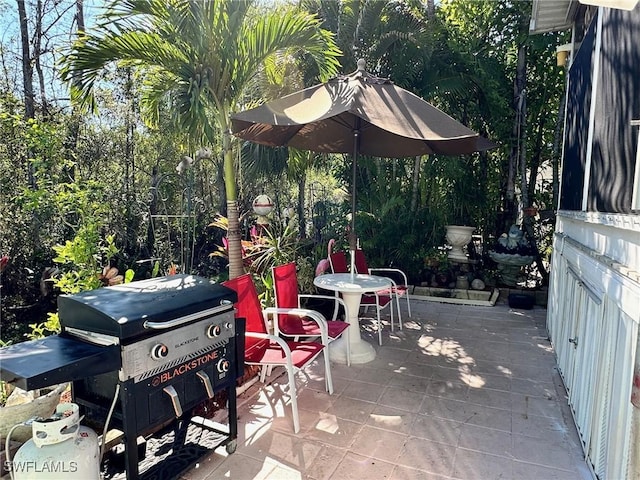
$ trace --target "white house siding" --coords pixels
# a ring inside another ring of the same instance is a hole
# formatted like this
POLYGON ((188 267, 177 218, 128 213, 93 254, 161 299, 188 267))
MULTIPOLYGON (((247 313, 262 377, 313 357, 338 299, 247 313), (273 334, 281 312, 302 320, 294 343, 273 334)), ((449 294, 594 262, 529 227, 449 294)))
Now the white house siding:
POLYGON ((640 421, 639 409, 632 405, 631 398, 634 369, 639 373, 638 336, 640 321, 640 215, 621 215, 566 211, 559 211, 556 225, 547 321, 549 331, 558 359, 558 367, 568 392, 568 401, 571 406, 587 459, 598 479, 636 479, 640 477, 638 428, 640 421))
POLYGON ((565 30, 571 23, 573 46, 568 80, 560 197, 551 267, 547 324, 557 357, 559 369, 568 391, 568 399, 583 445, 587 462, 599 480, 640 480, 640 341, 638 336, 640 320, 640 214, 638 197, 640 190, 640 139, 640 4, 630 11, 584 5, 574 0, 533 0, 531 33, 565 30))

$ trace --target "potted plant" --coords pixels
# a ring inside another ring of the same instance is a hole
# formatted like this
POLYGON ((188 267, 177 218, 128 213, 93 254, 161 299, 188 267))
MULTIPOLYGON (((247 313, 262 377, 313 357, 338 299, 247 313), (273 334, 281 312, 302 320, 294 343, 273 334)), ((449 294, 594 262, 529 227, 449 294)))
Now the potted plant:
POLYGON ((428 285, 432 287, 447 287, 451 281, 452 277, 450 260, 445 250, 437 248, 431 248, 426 254, 423 259, 424 267, 422 275, 428 285))

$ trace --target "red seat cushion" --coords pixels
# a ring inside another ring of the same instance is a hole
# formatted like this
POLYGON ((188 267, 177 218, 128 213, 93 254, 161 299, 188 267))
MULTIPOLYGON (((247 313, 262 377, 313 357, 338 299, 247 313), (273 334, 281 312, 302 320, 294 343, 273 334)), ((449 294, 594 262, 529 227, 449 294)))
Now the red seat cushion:
MULTIPOLYGON (((262 311, 255 286, 250 275, 246 274, 222 283, 238 293, 238 300, 236 306, 236 318, 246 318, 246 332, 266 334, 267 330, 262 315, 262 311)), ((249 363, 282 365, 286 364, 286 356, 283 349, 277 343, 271 343, 270 339, 257 338, 245 335, 245 361, 249 363)), ((325 347, 321 344, 314 342, 286 342, 292 353, 292 364, 298 368, 302 368, 310 361, 325 347)))
POLYGON ((260 339, 252 338, 245 336, 245 362, 252 363, 259 363, 264 356, 269 347, 270 341, 267 339, 260 339))
MULTIPOLYGON (((291 262, 290 263, 274 267, 273 272, 276 301, 277 308, 298 308, 298 284, 295 263, 291 262)), ((321 333, 317 323, 313 320, 295 315, 279 314, 279 327, 280 331, 288 335, 303 336, 320 336, 321 333)), ((348 327, 347 323, 339 321, 327 321, 328 329, 328 336, 331 338, 336 338, 348 327)))
MULTIPOLYGON (((328 331, 328 336, 331 338, 336 338, 349 327, 349 324, 345 322, 336 320, 337 321, 327 321, 328 331)), ((320 336, 321 333, 317 323, 312 320, 302 320, 302 331, 305 333, 299 335, 303 336, 320 336)))
POLYGON ((376 305, 378 302, 381 308, 391 302, 392 298, 390 295, 378 295, 378 296, 371 294, 363 294, 361 300, 361 305, 376 305))
POLYGON ((406 295, 408 291, 408 287, 403 285, 401 285, 393 287, 394 294, 395 293, 400 296, 406 295))
MULTIPOLYGON (((322 344, 314 342, 298 342, 286 341, 291 351, 293 365, 297 368, 302 368, 314 358, 324 347, 322 344)), ((272 344, 264 352, 260 359, 251 361, 263 364, 282 365, 286 364, 286 358, 283 349, 276 344, 272 344)))
POLYGON ((331 338, 335 338, 342 334, 349 326, 349 323, 342 321, 335 320, 337 321, 327 321, 328 329, 328 336, 331 338))

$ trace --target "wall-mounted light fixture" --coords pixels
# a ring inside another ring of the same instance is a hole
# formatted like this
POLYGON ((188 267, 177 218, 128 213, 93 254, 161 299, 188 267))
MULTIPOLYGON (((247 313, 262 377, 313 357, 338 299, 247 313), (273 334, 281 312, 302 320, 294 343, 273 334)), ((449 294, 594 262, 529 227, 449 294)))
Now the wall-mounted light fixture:
POLYGON ((636 6, 640 0, 578 0, 582 4, 597 6, 626 10, 633 10, 636 6))
POLYGON ((566 64, 567 59, 572 50, 573 44, 569 43, 567 44, 559 45, 556 49, 557 62, 557 66, 564 67, 566 64))

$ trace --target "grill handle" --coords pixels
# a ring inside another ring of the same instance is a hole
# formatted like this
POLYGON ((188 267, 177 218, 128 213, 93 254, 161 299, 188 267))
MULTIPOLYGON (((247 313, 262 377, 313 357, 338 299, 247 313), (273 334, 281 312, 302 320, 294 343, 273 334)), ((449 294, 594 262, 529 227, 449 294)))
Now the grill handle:
POLYGON ((163 391, 169 396, 175 412, 177 418, 178 417, 182 416, 183 412, 180 402, 178 394, 174 387, 170 385, 163 388, 163 391))
POLYGON ((209 376, 203 371, 198 371, 196 374, 202 382, 205 388, 207 395, 209 399, 213 398, 214 394, 213 387, 210 380, 209 376))
POLYGON ((219 307, 215 307, 207 310, 197 312, 189 315, 165 322, 159 322, 145 321, 142 326, 146 329, 162 330, 177 327, 208 315, 214 315, 230 309, 233 304, 230 300, 221 300, 219 307))

